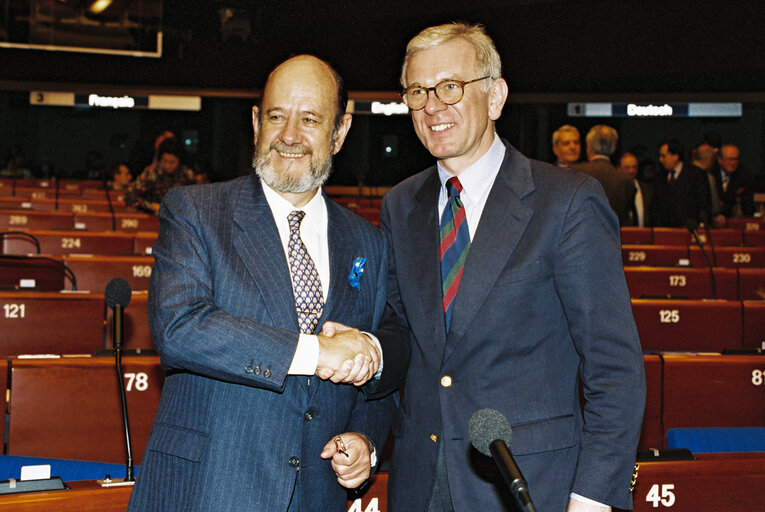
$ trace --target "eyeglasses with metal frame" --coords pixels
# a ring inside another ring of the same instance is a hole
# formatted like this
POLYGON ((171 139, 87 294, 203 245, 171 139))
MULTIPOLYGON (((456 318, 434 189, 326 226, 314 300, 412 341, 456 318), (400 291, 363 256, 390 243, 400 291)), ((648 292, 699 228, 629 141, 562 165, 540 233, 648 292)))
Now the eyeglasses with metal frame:
POLYGON ((431 87, 424 87, 417 84, 411 85, 402 91, 401 95, 404 102, 411 110, 415 111, 423 109, 427 103, 428 97, 428 91, 433 91, 437 99, 447 105, 452 105, 460 102, 464 95, 464 87, 469 84, 483 80, 492 77, 488 75, 483 77, 467 81, 452 79, 446 79, 431 87))

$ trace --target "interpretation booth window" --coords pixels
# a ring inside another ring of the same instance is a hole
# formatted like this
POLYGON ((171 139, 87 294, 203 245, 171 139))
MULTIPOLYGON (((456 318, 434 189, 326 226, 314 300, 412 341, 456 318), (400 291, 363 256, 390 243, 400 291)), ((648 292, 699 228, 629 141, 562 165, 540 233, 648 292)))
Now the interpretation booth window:
POLYGON ((162 57, 162 24, 163 0, 0 0, 0 47, 110 54, 144 57, 162 57))

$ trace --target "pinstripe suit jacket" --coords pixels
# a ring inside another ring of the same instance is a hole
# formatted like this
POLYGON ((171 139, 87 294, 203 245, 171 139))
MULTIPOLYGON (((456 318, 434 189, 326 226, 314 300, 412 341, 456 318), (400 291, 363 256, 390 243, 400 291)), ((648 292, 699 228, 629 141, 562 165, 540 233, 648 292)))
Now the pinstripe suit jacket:
MULTIPOLYGON (((347 431, 362 432, 382 449, 394 406, 392 396, 368 402, 363 391, 353 386, 287 375, 296 347, 299 332, 289 271, 275 224, 257 176, 253 175, 218 184, 174 188, 166 195, 160 211, 160 234, 153 250, 155 261, 150 286, 148 310, 153 339, 168 374, 129 510, 136 511, 286 511, 297 478, 302 511, 344 510, 346 496, 329 464, 318 455, 331 436, 347 431)), ((331 281, 321 321, 331 319, 366 330, 376 330, 385 306, 387 252, 384 239, 376 228, 333 202, 327 201, 331 281), (360 291, 350 286, 347 276, 356 257, 367 258, 360 291)))

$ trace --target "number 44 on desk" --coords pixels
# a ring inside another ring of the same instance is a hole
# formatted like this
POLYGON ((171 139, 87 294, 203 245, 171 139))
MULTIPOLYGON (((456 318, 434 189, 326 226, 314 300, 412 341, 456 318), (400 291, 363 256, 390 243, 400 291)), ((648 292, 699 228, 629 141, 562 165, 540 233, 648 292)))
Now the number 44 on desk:
POLYGON ((378 506, 378 497, 373 497, 365 509, 362 509, 363 504, 361 498, 354 500, 351 506, 347 512, 380 512, 378 506))

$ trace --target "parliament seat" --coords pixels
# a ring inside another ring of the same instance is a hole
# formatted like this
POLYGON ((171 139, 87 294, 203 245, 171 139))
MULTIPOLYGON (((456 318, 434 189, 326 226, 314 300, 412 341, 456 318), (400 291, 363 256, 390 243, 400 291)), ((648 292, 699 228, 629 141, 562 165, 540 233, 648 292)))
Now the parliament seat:
POLYGON ((43 212, 31 210, 17 209, 0 210, 0 230, 19 229, 40 229, 44 230, 57 229, 72 229, 74 226, 74 218, 72 214, 68 212, 59 212, 55 211, 43 212))
MULTIPOLYGON (((114 359, 110 357, 71 357, 55 359, 11 359, 7 447, 7 454, 117 463, 125 462, 125 439, 114 359)), ((130 426, 133 457, 136 464, 140 463, 158 404, 165 375, 156 356, 126 356, 122 358, 130 426)))
POLYGON ((663 426, 664 430, 686 427, 752 427, 765 426, 765 355, 671 355, 665 354, 663 376, 663 426))
POLYGON ((749 231, 754 231, 765 230, 765 219, 749 218, 728 218, 727 221, 727 227, 735 229, 739 229, 746 232, 749 231))
MULTIPOLYGON (((734 246, 741 245, 743 241, 742 231, 739 229, 714 229, 710 231, 703 229, 697 231, 700 241, 704 244, 709 244, 711 238, 711 244, 715 246, 734 246)), ((657 245, 697 245, 696 240, 688 230, 684 228, 662 228, 658 227, 653 229, 653 243, 657 245)))
MULTIPOLYGON (((733 247, 715 246, 712 252, 709 246, 704 247, 713 266, 729 268, 760 268, 765 267, 765 247, 733 247)), ((707 266, 706 262, 698 246, 690 246, 690 258, 691 266, 696 267, 703 267, 707 266)))
POLYGON ((638 448, 640 450, 646 450, 654 448, 662 448, 664 441, 664 433, 662 427, 662 363, 660 355, 652 354, 643 355, 645 367, 646 387, 646 405, 638 448))
MULTIPOLYGON (((0 290, 13 291, 26 290, 59 292, 65 288, 65 274, 63 256, 33 255, 26 257, 11 257, 0 255, 0 290)), ((72 282, 67 280, 71 290, 72 282)))
POLYGON ((742 304, 738 301, 712 300, 674 300, 632 299, 632 307, 643 350, 664 352, 670 351, 719 352, 726 348, 742 348, 742 304))
POLYGON ((682 245, 669 246, 663 245, 634 245, 624 244, 621 249, 622 253, 622 261, 624 266, 654 266, 675 267, 687 262, 688 258, 688 245, 682 245))
POLYGON ((743 307, 743 348, 760 348, 765 350, 765 301, 746 301, 742 301, 743 307))
MULTIPOLYGON (((631 297, 636 298, 668 298, 707 299, 715 298, 712 292, 712 279, 708 268, 677 268, 631 267, 625 267, 624 271, 631 297)), ((717 298, 721 299, 734 300, 738 299, 738 271, 734 269, 715 268, 714 272, 717 298)))
POLYGON ((104 336, 105 308, 104 295, 85 292, 0 292, 0 356, 10 356, 22 354, 91 354, 104 347, 104 336))
POLYGON ((78 188, 72 189, 60 186, 57 192, 55 187, 41 187, 36 186, 32 187, 15 187, 14 196, 26 198, 30 200, 41 199, 55 199, 57 193, 59 198, 71 198, 80 196, 80 191, 78 188))
MULTIPOLYGON (((56 210, 76 213, 95 212, 110 212, 109 202, 105 200, 95 200, 78 198, 74 199, 70 199, 66 198, 57 200, 48 198, 42 198, 40 199, 33 199, 29 200, 33 209, 44 211, 56 210)), ((112 207, 115 211, 120 210, 124 210, 126 207, 125 203, 117 201, 112 201, 112 207)))
POLYGON ((133 252, 136 254, 151 254, 151 249, 153 245, 156 241, 158 237, 158 232, 136 232, 134 238, 134 245, 133 252))
POLYGON ((765 268, 738 268, 739 280, 739 300, 765 300, 765 268))
POLYGON ((743 245, 748 246, 765 247, 765 230, 759 230, 757 231, 744 231, 743 234, 744 242, 743 240, 743 245))
POLYGON ((103 292, 108 282, 114 277, 123 277, 130 285, 132 290, 147 290, 153 264, 153 258, 146 256, 110 256, 86 254, 82 255, 67 255, 64 260, 74 273, 77 279, 78 289, 96 292, 103 292))
MULTIPOLYGON (((157 217, 147 213, 114 213, 114 225, 116 231, 127 232, 150 231, 158 231, 159 227, 159 222, 157 217)), ((111 231, 113 226, 113 221, 111 213, 101 212, 89 212, 85 213, 75 213, 74 218, 75 225, 79 229, 86 229, 90 231, 111 231)))
POLYGON ((765 426, 761 427, 732 427, 672 428, 667 431, 667 449, 687 449, 694 453, 720 453, 743 452, 765 452, 765 426))
MULTIPOLYGON (((36 237, 40 244, 40 252, 50 254, 132 254, 134 250, 134 238, 133 234, 114 232, 94 232, 73 230, 69 231, 47 230, 28 230, 27 233, 36 237)), ((34 245, 28 239, 6 237, 3 241, 3 254, 26 254, 34 252, 34 245)))
POLYGON ((639 463, 637 479, 633 494, 633 512, 654 512, 658 510, 678 512, 751 512, 762 509, 765 484, 765 453, 711 453, 697 455, 693 458, 686 460, 661 460, 639 463))
POLYGON ((638 227, 630 226, 620 228, 621 235, 620 233, 621 244, 638 245, 648 245, 653 244, 653 230, 649 227, 638 227))

